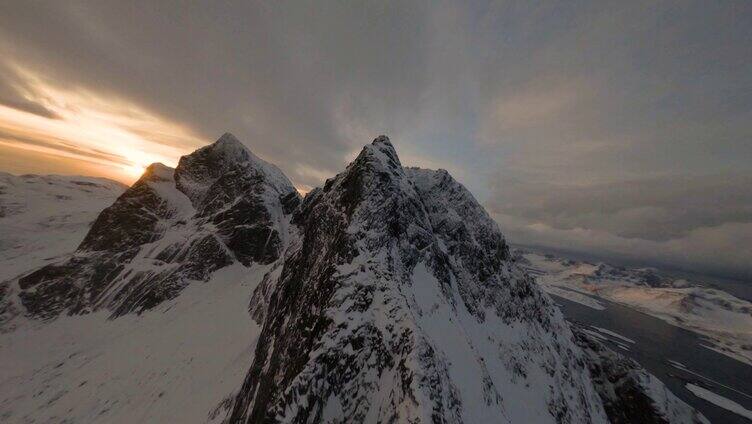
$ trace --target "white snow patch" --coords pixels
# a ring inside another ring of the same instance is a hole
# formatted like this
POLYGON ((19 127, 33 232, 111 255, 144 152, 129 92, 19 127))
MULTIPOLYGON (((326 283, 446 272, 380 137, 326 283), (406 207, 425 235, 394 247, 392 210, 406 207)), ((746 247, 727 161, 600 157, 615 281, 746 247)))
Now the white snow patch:
POLYGON ((0 172, 0 282, 10 279, 30 270, 43 266, 76 249, 100 211, 112 204, 118 196, 126 190, 125 186, 117 182, 101 178, 53 175, 28 175, 18 176, 0 172))
POLYGON ((748 419, 752 420, 752 410, 747 409, 735 402, 711 391, 688 382, 685 387, 696 396, 718 406, 748 419))
POLYGON ((600 327, 595 326, 591 326, 591 327, 600 332, 616 338, 620 340, 634 345, 635 341, 631 339, 621 335, 613 331, 600 327))
POLYGON ((605 310, 606 308, 604 304, 593 298, 580 292, 559 286, 553 285, 540 285, 541 289, 550 295, 554 295, 593 309, 598 310, 605 310))
MULTIPOLYGON (((179 297, 141 315, 128 315, 109 321, 105 312, 81 316, 65 316, 46 324, 27 321, 13 332, 0 335, 0 414, 3 422, 58 422, 62 421, 123 423, 142 422, 207 422, 209 413, 242 384, 243 378, 253 358, 255 344, 260 329, 247 313, 248 300, 267 267, 246 268, 236 264, 216 272, 208 283, 190 284, 179 297)), ((225 410, 220 410, 214 419, 223 420, 225 410)))
POLYGON ((746 393, 729 386, 689 369, 686 365, 676 361, 672 360, 668 360, 668 363, 672 366, 687 373, 688 373, 714 384, 735 392, 752 400, 752 396, 746 393))

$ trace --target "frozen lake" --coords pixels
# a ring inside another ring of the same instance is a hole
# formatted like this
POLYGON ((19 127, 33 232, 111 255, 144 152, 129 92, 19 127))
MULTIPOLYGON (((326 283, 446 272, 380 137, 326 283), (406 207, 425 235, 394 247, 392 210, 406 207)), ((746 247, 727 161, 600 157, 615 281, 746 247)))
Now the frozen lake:
MULTIPOLYGON (((574 323, 595 330, 589 326, 601 327, 635 341, 635 343, 625 343, 617 337, 609 337, 613 342, 609 344, 617 351, 634 359, 667 385, 674 394, 700 411, 713 423, 750 423, 750 420, 698 397, 686 388, 686 383, 698 383, 715 393, 733 401, 747 409, 752 409, 752 367, 702 346, 703 340, 694 333, 668 324, 660 320, 628 308, 602 299, 597 299, 607 307, 603 310, 597 310, 556 296, 552 296, 560 306, 567 319, 574 323), (674 361, 686 367, 672 365, 669 361, 674 361), (617 346, 617 342, 629 349, 625 350, 617 346)), ((600 333, 608 337, 607 333, 600 333)))

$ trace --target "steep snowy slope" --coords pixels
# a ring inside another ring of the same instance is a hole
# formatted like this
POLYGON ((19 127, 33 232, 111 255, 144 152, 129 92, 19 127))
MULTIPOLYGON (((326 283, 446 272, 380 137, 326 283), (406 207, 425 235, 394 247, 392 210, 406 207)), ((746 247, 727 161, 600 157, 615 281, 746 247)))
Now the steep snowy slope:
POLYGON ((76 176, 44 175, 29 175, 17 176, 0 172, 0 282, 44 265, 58 256, 72 252, 81 240, 100 211, 111 204, 126 188, 123 184, 108 179, 76 176))
POLYGON ((251 293, 268 268, 264 266, 247 267, 237 263, 214 273, 208 283, 189 285, 177 299, 168 300, 141 315, 129 314, 109 321, 107 310, 84 315, 62 316, 51 322, 22 322, 16 331, 0 335, 0 422, 5 424, 20 423, 195 423, 218 422, 224 418, 223 407, 242 383, 247 364, 253 358, 254 346, 260 330, 248 316, 247 307, 251 293))

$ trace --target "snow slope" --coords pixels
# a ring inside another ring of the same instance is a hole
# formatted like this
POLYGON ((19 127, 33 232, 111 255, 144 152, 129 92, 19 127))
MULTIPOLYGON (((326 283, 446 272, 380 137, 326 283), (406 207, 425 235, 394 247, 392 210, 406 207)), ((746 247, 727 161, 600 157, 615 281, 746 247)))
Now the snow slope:
POLYGON ((50 422, 105 422, 110 423, 157 422, 211 422, 212 410, 217 421, 223 417, 222 400, 229 398, 241 383, 247 365, 253 356, 253 348, 260 329, 248 316, 247 306, 251 294, 265 272, 267 267, 246 268, 239 263, 215 272, 209 283, 189 286, 179 298, 164 303, 147 313, 108 320, 105 311, 85 315, 65 316, 46 324, 26 320, 13 332, 0 336, 0 421, 5 423, 50 422))
POLYGON ((126 190, 125 186, 117 182, 101 178, 53 175, 26 175, 18 176, 0 172, 0 281, 6 280, 27 271, 44 265, 64 254, 72 252, 78 245, 101 210, 113 203, 116 198, 126 190))
POLYGON ((725 409, 747 418, 747 419, 752 420, 752 410, 747 409, 733 401, 704 388, 691 383, 687 383, 686 388, 695 395, 707 401, 725 409))

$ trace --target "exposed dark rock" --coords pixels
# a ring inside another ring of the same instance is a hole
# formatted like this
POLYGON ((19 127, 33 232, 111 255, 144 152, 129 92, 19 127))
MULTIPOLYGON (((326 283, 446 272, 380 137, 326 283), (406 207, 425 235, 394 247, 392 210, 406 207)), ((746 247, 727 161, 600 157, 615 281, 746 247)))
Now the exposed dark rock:
POLYGON ((160 164, 152 164, 146 170, 142 177, 129 189, 111 206, 107 208, 99 215, 79 247, 78 251, 124 251, 137 248, 142 245, 154 241, 161 235, 156 224, 161 220, 168 219, 174 211, 170 210, 169 206, 156 189, 154 184, 172 181, 172 169, 160 164))
POLYGON ((593 383, 601 398, 610 422, 616 424, 643 423, 647 424, 690 423, 703 423, 704 418, 673 395, 654 376, 650 374, 636 362, 613 351, 575 326, 573 330, 576 342, 585 354, 593 383))
POLYGON ((420 316, 430 312, 419 306, 418 294, 428 282, 415 280, 416 267, 423 263, 436 280, 436 289, 448 320, 463 321, 467 312, 471 321, 458 325, 468 331, 489 331, 483 339, 456 340, 472 351, 490 341, 501 349, 488 358, 478 353, 464 359, 481 373, 485 405, 499 417, 518 406, 504 402, 498 368, 492 373, 486 365, 487 360, 498 366, 500 358, 515 359, 507 365, 525 387, 525 367, 540 367, 537 361, 545 361, 544 369, 557 387, 540 388, 542 398, 551 398, 548 407, 560 422, 597 421, 603 412, 597 396, 578 380, 587 371, 566 343, 567 326, 530 279, 511 268, 508 248, 496 225, 470 194, 444 171, 403 169, 389 139, 381 136, 363 150, 344 172, 308 194, 292 219, 300 236, 286 253, 280 270, 273 270, 255 291, 249 310, 263 325, 253 362, 226 422, 322 422, 329 408, 341 409, 335 416, 346 417, 349 422, 363 422, 367 416, 380 422, 463 422, 463 410, 468 410, 457 381, 451 381, 452 364, 445 358, 447 346, 435 344, 420 316), (501 324, 528 327, 527 341, 499 340, 494 326, 501 324), (569 390, 579 393, 575 399, 566 394, 569 390))

